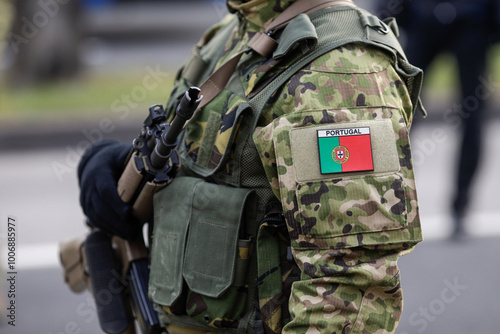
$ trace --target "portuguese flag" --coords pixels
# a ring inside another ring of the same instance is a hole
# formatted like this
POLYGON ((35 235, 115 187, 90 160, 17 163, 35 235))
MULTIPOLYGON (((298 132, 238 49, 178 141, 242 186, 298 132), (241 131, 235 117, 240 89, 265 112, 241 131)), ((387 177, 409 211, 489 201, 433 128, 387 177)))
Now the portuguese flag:
POLYGON ((321 174, 350 172, 369 171, 373 171, 373 163, 370 133, 370 127, 360 127, 356 128, 349 128, 325 130, 318 130, 317 133, 321 174))

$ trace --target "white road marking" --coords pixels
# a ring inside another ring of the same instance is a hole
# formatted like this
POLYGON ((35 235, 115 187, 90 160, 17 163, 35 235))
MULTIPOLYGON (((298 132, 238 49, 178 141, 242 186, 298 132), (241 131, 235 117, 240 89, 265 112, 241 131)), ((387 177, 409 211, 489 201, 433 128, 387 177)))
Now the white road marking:
MULTIPOLYGON (((16 270, 34 270, 39 269, 61 267, 59 259, 59 244, 52 242, 50 243, 37 243, 26 245, 19 245, 16 252, 16 270)), ((483 237, 500 236, 500 212, 486 212, 482 213, 472 213, 467 218, 465 228, 472 237, 483 237)), ((443 240, 449 237, 453 227, 451 218, 443 214, 422 217, 422 225, 424 237, 424 241, 434 241, 443 240)), ((0 249, 0 257, 1 267, 3 271, 7 271, 7 248, 3 234, 0 238, 2 246, 0 249)))

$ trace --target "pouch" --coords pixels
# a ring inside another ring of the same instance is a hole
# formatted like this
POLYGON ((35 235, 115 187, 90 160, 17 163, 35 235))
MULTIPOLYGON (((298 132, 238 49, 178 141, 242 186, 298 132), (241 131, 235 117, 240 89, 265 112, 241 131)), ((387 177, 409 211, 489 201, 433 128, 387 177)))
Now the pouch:
POLYGON ((250 259, 251 243, 245 234, 245 208, 254 206, 256 199, 253 190, 209 183, 201 179, 190 177, 178 177, 167 187, 155 195, 155 222, 151 258, 150 293, 152 300, 167 310, 179 304, 186 305, 184 314, 169 317, 168 322, 192 326, 196 323, 214 328, 236 328, 240 326, 239 321, 245 314, 248 308, 246 302, 248 295, 247 283, 251 276, 247 274, 250 259))
POLYGON ((262 322, 262 330, 267 334, 277 334, 281 333, 283 326, 290 321, 290 316, 288 307, 288 303, 290 296, 292 283, 300 279, 300 271, 292 257, 290 246, 290 241, 284 217, 280 209, 276 209, 268 213, 260 223, 257 237, 256 252, 258 260, 258 265, 257 282, 259 302, 260 318, 262 322))
POLYGON ((289 115, 274 122, 272 130, 281 187, 280 191, 291 238, 297 248, 319 247, 324 249, 331 248, 345 248, 369 245, 415 243, 421 240, 421 234, 415 188, 411 182, 413 178, 408 131, 401 111, 397 109, 375 108, 348 108, 340 110, 324 111, 311 111, 289 115))
POLYGON ((63 268, 64 278, 65 281, 73 292, 78 293, 82 292, 86 289, 88 285, 87 283, 89 279, 88 275, 85 270, 85 257, 83 249, 83 244, 85 240, 84 236, 64 241, 59 244, 60 254, 60 261, 63 268))

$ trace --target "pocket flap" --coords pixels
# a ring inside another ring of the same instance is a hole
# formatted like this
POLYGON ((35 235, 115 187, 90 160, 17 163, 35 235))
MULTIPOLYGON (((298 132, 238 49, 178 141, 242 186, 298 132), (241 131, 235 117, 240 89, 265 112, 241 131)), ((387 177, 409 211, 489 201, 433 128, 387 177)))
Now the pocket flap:
POLYGON ((186 177, 178 177, 166 188, 156 194, 154 199, 155 201, 154 234, 151 255, 151 266, 149 290, 153 301, 166 306, 172 306, 182 292, 182 287, 183 283, 182 274, 184 263, 184 255, 190 215, 191 215, 191 204, 196 185, 203 180, 186 177))
POLYGON ((239 233, 243 218, 245 204, 253 191, 249 189, 231 187, 202 182, 195 185, 189 235, 187 241, 184 270, 184 277, 190 289, 195 292, 211 297, 218 297, 233 283, 238 247, 239 233))

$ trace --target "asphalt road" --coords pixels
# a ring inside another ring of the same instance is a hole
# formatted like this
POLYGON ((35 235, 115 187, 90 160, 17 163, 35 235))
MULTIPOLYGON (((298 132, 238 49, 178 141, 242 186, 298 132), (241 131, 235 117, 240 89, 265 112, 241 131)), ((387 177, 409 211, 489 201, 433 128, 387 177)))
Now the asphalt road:
MULTIPOLYGON (((500 121, 490 121, 488 127, 487 153, 475 186, 476 190, 467 227, 473 237, 462 244, 446 240, 451 224, 447 211, 451 186, 456 137, 446 124, 434 122, 418 128, 412 133, 422 219, 426 241, 417 246, 415 251, 400 260, 405 299, 405 307, 398 333, 482 334, 499 333, 500 319, 497 315, 500 291, 497 287, 499 271, 500 235, 500 211, 496 194, 500 186, 500 180, 496 175, 500 161, 500 148, 496 145, 500 140, 500 121), (440 137, 434 135, 442 130, 440 137)), ((6 242, 9 217, 16 227, 17 256, 15 264, 15 299, 5 298, 4 302, 16 301, 15 327, 8 325, 6 315, 1 316, 0 332, 22 334, 99 333, 94 307, 88 294, 74 295, 64 285, 57 257, 57 245, 59 241, 86 233, 78 202, 78 190, 75 172, 77 157, 75 146, 82 138, 75 138, 73 142, 52 149, 31 151, 27 150, 20 153, 4 152, 0 155, 0 239, 3 245, 0 252, 0 261, 5 269, 7 262, 6 242)), ((7 293, 11 287, 7 280, 12 275, 7 275, 1 280, 7 293)))

